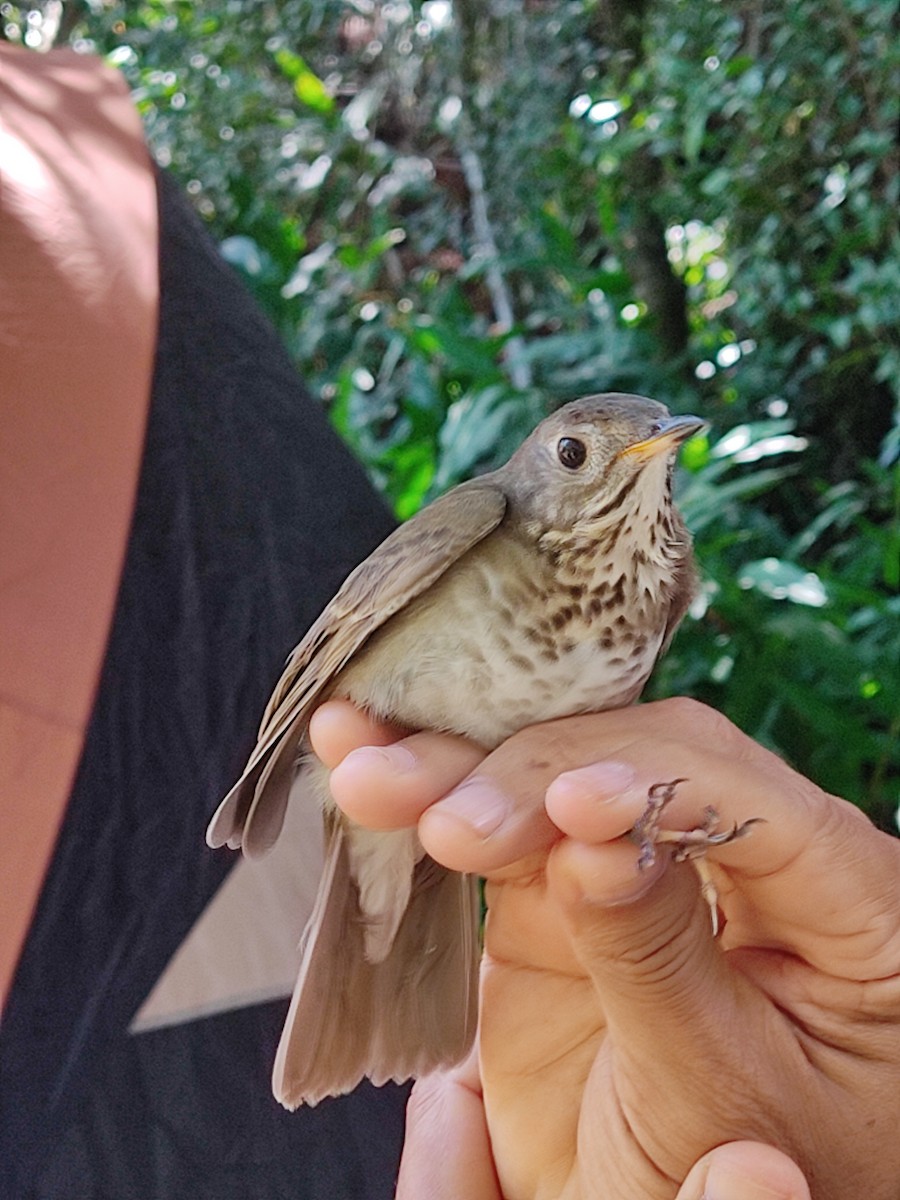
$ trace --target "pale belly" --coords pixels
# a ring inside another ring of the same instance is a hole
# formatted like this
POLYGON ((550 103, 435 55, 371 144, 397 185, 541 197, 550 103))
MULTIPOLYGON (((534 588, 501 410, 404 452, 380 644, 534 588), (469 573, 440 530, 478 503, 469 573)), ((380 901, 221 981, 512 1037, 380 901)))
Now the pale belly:
POLYGON ((456 732, 492 748, 526 725, 576 713, 620 707, 633 701, 644 685, 659 651, 664 620, 656 621, 657 634, 640 636, 604 611, 591 615, 587 601, 557 629, 551 619, 569 599, 553 588, 520 578, 500 586, 477 560, 445 579, 444 584, 408 607, 401 622, 389 623, 341 674, 336 691, 380 715, 415 728, 429 728, 456 732))
MULTIPOLYGON (((477 553, 449 571, 439 586, 406 607, 400 617, 384 625, 339 675, 331 695, 345 696, 377 715, 416 729, 444 730, 468 736, 490 750, 524 726, 568 715, 623 706, 636 699, 652 669, 662 638, 664 615, 645 623, 659 632, 643 635, 615 620, 617 613, 593 609, 590 594, 573 603, 571 591, 554 579, 534 580, 524 569, 505 573, 501 581, 477 553)), ((348 824, 346 830, 351 867, 367 922, 367 955, 378 962, 390 945, 409 898, 413 865, 423 852, 414 829, 377 833, 348 824)), ((323 805, 330 806, 326 772, 320 769, 323 805)))

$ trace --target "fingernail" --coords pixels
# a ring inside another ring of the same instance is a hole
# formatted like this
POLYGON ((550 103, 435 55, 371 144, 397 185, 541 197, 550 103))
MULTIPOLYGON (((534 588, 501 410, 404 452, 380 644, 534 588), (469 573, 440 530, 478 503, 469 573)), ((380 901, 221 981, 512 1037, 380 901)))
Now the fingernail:
POLYGON ((796 1193, 792 1190, 773 1189, 758 1181, 747 1177, 746 1173, 738 1175, 723 1165, 713 1162, 710 1167, 701 1200, 796 1200, 796 1193))
POLYGON ((628 792, 636 781, 636 772, 629 764, 613 761, 602 761, 566 772, 557 777, 551 787, 556 790, 605 803, 615 801, 628 792))
POLYGON ((404 773, 412 770, 419 765, 419 761, 413 752, 404 745, 397 743, 382 747, 366 746, 351 751, 345 758, 344 763, 351 761, 356 765, 362 767, 373 767, 377 769, 386 767, 395 773, 404 773))
POLYGON ((436 804, 434 809, 452 816, 468 825, 485 838, 495 832, 510 814, 512 806, 508 796, 487 779, 476 776, 466 780, 436 804))

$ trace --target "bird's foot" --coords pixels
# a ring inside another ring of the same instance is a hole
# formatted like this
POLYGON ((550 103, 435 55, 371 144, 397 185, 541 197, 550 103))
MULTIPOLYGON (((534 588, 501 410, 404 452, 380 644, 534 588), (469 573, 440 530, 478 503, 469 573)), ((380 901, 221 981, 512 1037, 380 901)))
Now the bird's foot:
POLYGON ((647 805, 630 832, 631 840, 639 847, 638 868, 644 870, 655 864, 658 845, 666 844, 674 846, 674 861, 691 861, 700 879, 701 892, 710 909, 714 938, 719 932, 718 894, 710 868, 704 856, 709 848, 728 844, 749 832, 751 826, 759 822, 761 818, 751 818, 726 830, 718 830, 719 816, 714 807, 708 805, 704 810, 702 825, 687 831, 661 829, 659 823, 662 812, 675 796, 679 784, 686 782, 682 777, 669 782, 655 784, 649 789, 647 805))

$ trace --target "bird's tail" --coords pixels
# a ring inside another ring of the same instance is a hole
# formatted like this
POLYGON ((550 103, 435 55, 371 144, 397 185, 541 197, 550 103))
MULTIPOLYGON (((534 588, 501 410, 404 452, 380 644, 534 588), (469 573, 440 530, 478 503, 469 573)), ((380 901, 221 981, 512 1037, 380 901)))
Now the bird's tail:
POLYGON ((447 871, 426 855, 415 865, 410 900, 388 953, 377 963, 366 957, 366 919, 361 915, 356 885, 351 876, 347 840, 339 822, 334 822, 330 831, 323 877, 307 930, 300 971, 276 1057, 272 1083, 276 1098, 289 1109, 350 1091, 366 1076, 378 1085, 390 1080, 398 1082, 462 1060, 473 1042, 476 1027, 479 907, 476 879, 447 871))

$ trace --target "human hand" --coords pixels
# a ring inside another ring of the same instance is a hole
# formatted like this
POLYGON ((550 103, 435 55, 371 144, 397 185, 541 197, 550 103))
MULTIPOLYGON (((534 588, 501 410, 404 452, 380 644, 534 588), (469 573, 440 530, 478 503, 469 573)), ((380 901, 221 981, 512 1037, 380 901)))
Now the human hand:
POLYGON ((745 1137, 780 1147, 802 1166, 818 1200, 896 1198, 900 1167, 896 1135, 900 1106, 900 893, 900 847, 846 803, 824 794, 707 708, 679 700, 550 723, 520 732, 485 760, 469 742, 425 733, 404 738, 398 749, 348 751, 400 735, 335 702, 320 709, 311 731, 316 751, 331 766, 334 796, 352 819, 380 828, 415 823, 428 852, 450 867, 486 875, 489 902, 479 1038, 482 1118, 498 1197, 672 1197, 694 1163, 713 1147, 745 1137), (724 826, 762 816, 749 836, 711 853, 726 926, 721 940, 713 941, 694 873, 661 853, 653 869, 637 872, 637 848, 622 838, 642 812, 650 785, 679 776, 687 779, 662 818, 668 828, 698 825, 705 805, 717 807, 724 826))
MULTIPOLYGON (((501 1195, 485 1120, 476 1053, 459 1067, 433 1074, 416 1082, 408 1104, 406 1138, 395 1200, 460 1200, 500 1200, 501 1195)), ((798 1167, 782 1152, 760 1143, 736 1142, 714 1148, 697 1162, 678 1191, 676 1200, 810 1200, 810 1191, 798 1167)))

